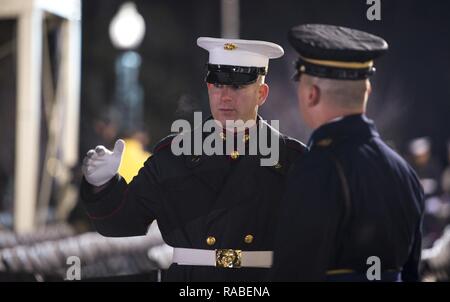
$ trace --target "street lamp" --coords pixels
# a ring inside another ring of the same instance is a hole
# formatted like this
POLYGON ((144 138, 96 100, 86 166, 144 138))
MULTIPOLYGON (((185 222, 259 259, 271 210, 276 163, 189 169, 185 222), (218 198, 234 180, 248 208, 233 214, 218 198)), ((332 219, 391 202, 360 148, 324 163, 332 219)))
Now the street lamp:
POLYGON ((128 135, 143 123, 143 90, 138 80, 140 66, 142 61, 141 57, 137 52, 132 50, 137 48, 143 40, 145 33, 145 24, 144 19, 136 9, 136 5, 132 2, 127 2, 122 4, 117 13, 113 18, 110 24, 109 31, 110 37, 113 45, 117 48, 124 51, 117 58, 115 64, 116 77, 115 96, 114 106, 121 116, 121 124, 120 126, 122 133, 128 135))
POLYGON ((119 49, 135 49, 142 41, 145 34, 145 25, 144 18, 139 13, 136 8, 136 5, 132 2, 127 2, 122 4, 119 10, 110 23, 109 32, 111 40, 114 46, 119 49))

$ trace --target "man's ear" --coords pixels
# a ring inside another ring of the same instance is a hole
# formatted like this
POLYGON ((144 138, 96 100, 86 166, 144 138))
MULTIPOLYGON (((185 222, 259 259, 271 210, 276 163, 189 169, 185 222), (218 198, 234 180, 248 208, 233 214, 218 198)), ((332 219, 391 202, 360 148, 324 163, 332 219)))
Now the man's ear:
POLYGON ((269 86, 265 83, 261 84, 260 83, 258 90, 258 105, 260 106, 264 104, 268 96, 269 92, 269 86))
POLYGON ((306 104, 310 107, 313 107, 318 105, 320 101, 321 91, 319 87, 319 86, 312 84, 309 90, 308 99, 308 103, 306 104))

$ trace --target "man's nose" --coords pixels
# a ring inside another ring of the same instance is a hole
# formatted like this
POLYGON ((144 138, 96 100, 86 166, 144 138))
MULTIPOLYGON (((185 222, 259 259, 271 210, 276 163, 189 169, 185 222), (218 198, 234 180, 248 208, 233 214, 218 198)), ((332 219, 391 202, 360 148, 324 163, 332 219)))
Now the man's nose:
POLYGON ((222 86, 221 93, 221 99, 225 101, 230 101, 232 100, 231 95, 231 90, 229 86, 224 86, 223 88, 222 86))

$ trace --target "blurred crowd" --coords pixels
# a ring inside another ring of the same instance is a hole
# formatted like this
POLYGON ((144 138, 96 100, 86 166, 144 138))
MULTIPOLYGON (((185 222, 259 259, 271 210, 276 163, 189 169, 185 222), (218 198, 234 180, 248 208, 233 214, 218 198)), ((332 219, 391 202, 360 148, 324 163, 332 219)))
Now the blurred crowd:
POLYGON ((423 223, 423 236, 422 243, 423 249, 421 270, 424 281, 450 281, 450 142, 447 143, 446 154, 446 159, 442 161, 433 147, 432 140, 428 137, 421 137, 413 140, 409 143, 408 153, 405 157, 407 158, 419 177, 425 193, 425 211, 423 223))
POLYGON ((438 156, 433 152, 432 143, 430 139, 426 137, 421 137, 411 141, 409 145, 409 153, 407 157, 411 165, 417 173, 424 189, 425 195, 425 213, 423 227, 423 248, 430 248, 436 240, 442 236, 445 228, 450 222, 450 142, 447 147, 447 161, 441 162, 438 156))

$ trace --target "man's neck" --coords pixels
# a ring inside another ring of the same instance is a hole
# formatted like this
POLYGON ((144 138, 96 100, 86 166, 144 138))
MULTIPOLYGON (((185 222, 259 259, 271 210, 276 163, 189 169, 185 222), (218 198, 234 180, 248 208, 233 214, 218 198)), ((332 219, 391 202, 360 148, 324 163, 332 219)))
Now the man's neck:
POLYGON ((221 126, 222 130, 227 132, 228 133, 236 133, 248 130, 248 129, 252 128, 257 124, 257 120, 255 119, 251 119, 246 121, 245 120, 244 124, 240 123, 236 123, 236 120, 234 124, 233 121, 231 121, 231 126, 233 127, 227 127, 227 124, 221 126))
POLYGON ((335 110, 324 113, 317 123, 315 128, 313 129, 316 129, 326 124, 341 120, 343 118, 350 115, 360 114, 364 114, 365 110, 361 108, 357 109, 347 109, 335 110))

